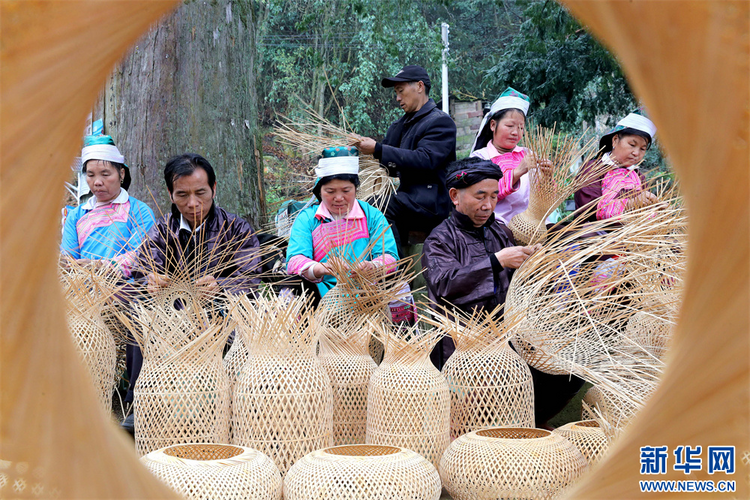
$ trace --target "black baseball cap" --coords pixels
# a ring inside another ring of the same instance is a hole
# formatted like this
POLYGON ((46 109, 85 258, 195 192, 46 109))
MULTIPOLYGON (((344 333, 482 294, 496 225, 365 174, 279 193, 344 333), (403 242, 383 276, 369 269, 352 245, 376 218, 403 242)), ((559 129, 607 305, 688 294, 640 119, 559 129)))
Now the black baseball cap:
POLYGON ((397 74, 392 77, 383 78, 381 81, 381 85, 386 88, 395 86, 395 84, 402 82, 413 82, 422 81, 427 89, 431 88, 431 83, 429 77, 426 71, 423 67, 416 65, 406 65, 397 74))

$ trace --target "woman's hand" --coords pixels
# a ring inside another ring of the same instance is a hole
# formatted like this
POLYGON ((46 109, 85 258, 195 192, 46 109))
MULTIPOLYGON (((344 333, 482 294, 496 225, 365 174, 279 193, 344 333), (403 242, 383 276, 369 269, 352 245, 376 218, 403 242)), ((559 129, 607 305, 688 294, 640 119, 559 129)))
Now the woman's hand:
POLYGON ((352 269, 353 273, 361 273, 368 272, 376 268, 377 266, 371 261, 364 261, 357 264, 355 268, 354 266, 352 269))
POLYGON ((542 248, 541 244, 536 244, 532 246, 514 246, 505 248, 494 254, 503 268, 518 269, 529 257, 542 248))
POLYGON ((633 210, 648 206, 658 202, 658 198, 652 193, 646 190, 643 190, 633 197, 629 199, 626 204, 626 210, 633 210))
POLYGON ((519 182, 520 178, 528 172, 531 167, 533 161, 531 154, 527 154, 521 161, 517 167, 513 171, 513 185, 515 185, 519 182))
POLYGON ((315 279, 320 279, 326 275, 330 275, 331 271, 328 265, 323 263, 317 263, 312 266, 312 274, 315 279))
POLYGON ((552 175, 553 169, 553 165, 550 159, 539 159, 536 163, 536 167, 538 171, 540 171, 543 175, 548 176, 552 175))

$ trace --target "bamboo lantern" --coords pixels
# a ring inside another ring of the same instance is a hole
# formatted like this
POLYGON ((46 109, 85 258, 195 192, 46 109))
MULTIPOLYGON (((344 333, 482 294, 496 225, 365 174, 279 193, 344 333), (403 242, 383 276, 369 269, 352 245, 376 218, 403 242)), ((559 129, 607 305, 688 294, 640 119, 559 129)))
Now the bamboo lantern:
POLYGON ((484 428, 501 426, 534 427, 534 397, 532 376, 527 364, 510 347, 507 341, 508 325, 496 316, 495 312, 476 312, 469 316, 454 309, 448 316, 435 314, 436 320, 424 319, 447 332, 453 339, 456 349, 449 358, 442 370, 450 388, 451 404, 451 438, 454 439, 468 432, 484 428))
POLYGON ((369 354, 368 349, 371 334, 369 329, 353 327, 349 330, 346 326, 336 328, 331 327, 325 328, 320 340, 320 349, 319 358, 330 379, 333 392, 333 445, 360 444, 365 443, 366 431, 368 386, 371 377, 377 366, 369 354))
POLYGON ((367 405, 367 422, 366 443, 402 447, 415 451, 436 465, 450 442, 450 389, 445 378, 430 361, 429 354, 442 335, 438 329, 422 330, 417 326, 411 327, 400 325, 393 329, 378 324, 377 328, 384 340, 385 354, 383 361, 374 372, 370 381, 367 405))
POLYGON ((284 499, 289 500, 346 500, 379 499, 439 500, 441 492, 441 482, 437 471, 433 465, 420 455, 410 450, 393 446, 365 445, 360 444, 340 446, 314 451, 301 459, 290 469, 284 480, 284 499))
POLYGON ((332 445, 333 407, 333 394, 329 377, 314 352, 321 331, 316 325, 308 300, 302 297, 289 301, 283 297, 260 297, 252 303, 245 297, 240 298, 232 310, 249 351, 249 357, 238 378, 234 391, 232 417, 233 443, 257 449, 272 458, 283 475, 297 460, 312 451, 332 445))
POLYGON ((222 351, 232 327, 230 320, 203 309, 197 290, 189 290, 188 285, 175 283, 175 289, 168 288, 148 305, 136 305, 135 321, 128 314, 120 316, 140 345, 143 352, 144 361, 134 389, 134 403, 136 452, 141 456, 170 445, 188 443, 227 443, 229 438, 230 404, 230 383, 222 363, 222 351), (178 296, 184 308, 179 311, 172 306, 178 296))
POLYGON ((232 387, 233 388, 240 373, 242 368, 247 361, 249 355, 243 335, 238 333, 235 337, 231 347, 223 359, 223 364, 232 387))
POLYGON ((112 405, 112 396, 115 385, 117 362, 117 348, 113 336, 104 324, 100 314, 83 315, 68 313, 68 327, 73 337, 76 348, 95 385, 101 406, 105 411, 110 412, 112 405))
POLYGON ((525 139, 525 144, 530 153, 527 161, 531 161, 533 165, 528 172, 530 187, 528 207, 525 211, 513 217, 508 224, 518 245, 529 245, 544 241, 547 233, 546 219, 560 204, 582 186, 586 185, 598 175, 602 175, 609 167, 599 164, 586 175, 578 177, 571 172, 570 166, 580 159, 584 159, 584 164, 596 154, 596 146, 593 140, 584 143, 581 137, 555 134, 555 130, 538 126, 528 132, 525 139), (542 160, 549 160, 551 164, 550 170, 546 172, 537 167, 537 163, 542 160))
POLYGON ((112 396, 115 385, 117 364, 117 346, 111 331, 107 328, 102 317, 102 312, 117 287, 117 277, 105 271, 99 270, 87 270, 71 262, 70 269, 61 273, 61 280, 65 294, 67 309, 67 324, 70 331, 77 351, 95 386, 101 407, 109 414, 112 407, 112 396))
MULTIPOLYGON (((583 397, 582 419, 588 420, 593 419, 597 421, 604 432, 609 438, 613 438, 630 423, 632 419, 640 410, 642 406, 638 404, 618 391, 595 385, 590 388, 583 397)), ((654 389, 651 385, 638 380, 630 380, 631 391, 642 391, 644 401, 650 396, 654 389)))
POLYGON ((532 498, 536 500, 554 499, 588 469, 588 462, 573 444, 559 435, 543 429, 515 428, 508 427, 486 429, 465 434, 454 441, 446 451, 440 462, 439 471, 444 486, 454 500, 494 500, 500 498, 532 498))
POLYGON ((610 442, 596 420, 584 420, 586 421, 570 422, 552 431, 560 435, 575 445, 591 465, 599 462, 606 452, 610 442))
POLYGON ((248 500, 280 500, 282 496, 282 480, 278 469, 270 458, 254 449, 232 445, 218 444, 182 444, 167 447, 150 453, 139 460, 158 478, 187 500, 221 500, 225 499, 248 500))
POLYGON ((643 312, 639 311, 632 316, 628 322, 626 327, 625 336, 639 345, 643 346, 649 353, 659 359, 663 359, 671 339, 672 331, 671 325, 662 318, 643 312))

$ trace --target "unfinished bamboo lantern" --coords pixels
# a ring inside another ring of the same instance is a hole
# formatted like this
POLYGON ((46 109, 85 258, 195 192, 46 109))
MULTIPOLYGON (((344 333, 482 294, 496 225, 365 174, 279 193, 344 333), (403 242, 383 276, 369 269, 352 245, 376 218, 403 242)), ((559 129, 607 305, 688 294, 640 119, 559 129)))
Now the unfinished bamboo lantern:
POLYGON ((368 347, 371 334, 369 329, 355 327, 349 328, 341 326, 337 328, 323 328, 324 332, 320 339, 320 349, 319 358, 330 379, 333 392, 333 445, 360 444, 365 443, 366 431, 368 387, 370 379, 377 366, 369 354, 368 347))
POLYGON ((247 361, 249 353, 245 344, 244 335, 237 333, 229 350, 223 359, 223 364, 232 387, 233 388, 240 373, 242 368, 247 361))
POLYGON ((588 468, 588 462, 575 446, 561 436, 542 429, 501 427, 486 429, 465 434, 454 441, 446 451, 440 462, 439 470, 443 485, 454 500, 494 500, 500 498, 530 498, 541 500, 556 498, 588 468))
POLYGON ((141 456, 167 446, 186 443, 227 443, 229 439, 230 401, 230 383, 222 363, 222 350, 231 327, 226 319, 210 315, 203 310, 196 301, 190 301, 185 311, 153 303, 150 308, 138 307, 139 325, 143 333, 130 329, 139 340, 144 360, 134 391, 135 438, 137 453, 141 456))
POLYGON ((534 400, 532 376, 527 364, 510 347, 507 340, 508 325, 492 312, 476 312, 470 316, 455 310, 445 315, 433 313, 435 319, 425 319, 448 333, 454 340, 455 350, 441 370, 449 385, 451 401, 451 438, 454 439, 468 432, 484 428, 501 426, 534 427, 534 400))
POLYGON ((378 324, 378 329, 384 341, 386 356, 370 378, 367 406, 367 422, 366 443, 401 447, 414 450, 436 466, 450 441, 450 389, 444 376, 434 367, 429 358, 429 353, 443 334, 437 329, 423 330, 416 326, 400 325, 394 328, 378 324))
POLYGON ((315 350, 320 332, 316 325, 309 303, 304 296, 288 301, 283 297, 259 297, 252 303, 245 297, 241 297, 232 311, 239 325, 239 331, 244 332, 249 354, 237 381, 233 397, 232 419, 233 443, 258 449, 272 458, 283 475, 297 460, 312 451, 332 445, 333 405, 333 394, 329 377, 315 354, 315 350))
POLYGON ((117 345, 111 332, 103 320, 102 313, 110 298, 117 288, 117 278, 106 272, 83 269, 73 262, 71 268, 61 273, 61 281, 65 295, 67 310, 67 323, 80 359, 85 366, 96 389, 100 405, 107 413, 111 412, 113 391, 115 386, 117 365, 117 345))
POLYGON ((658 359, 662 359, 666 353, 672 334, 672 325, 664 319, 645 312, 639 311, 632 316, 626 325, 625 336, 639 345, 644 347, 647 351, 658 359))
POLYGON ((71 333, 77 350, 93 381, 102 408, 107 412, 111 411, 113 389, 114 391, 117 362, 117 348, 113 336, 107 328, 99 314, 83 315, 68 312, 68 327, 71 333))
POLYGON ((553 432, 560 435, 575 445, 581 453, 587 460, 592 465, 600 461, 608 449, 609 441, 599 424, 596 420, 584 420, 586 421, 571 422, 555 429, 553 432))
POLYGON ((270 458, 258 451, 250 448, 223 444, 182 444, 167 447, 150 453, 139 460, 156 476, 184 498, 191 500, 246 500, 281 500, 283 486, 281 476, 276 466, 270 458))
POLYGON ((302 458, 291 468, 284 479, 284 499, 289 500, 358 500, 362 499, 375 500, 405 499, 414 500, 438 500, 441 492, 441 482, 437 471, 433 465, 420 455, 408 449, 367 444, 338 446, 315 451, 302 458))

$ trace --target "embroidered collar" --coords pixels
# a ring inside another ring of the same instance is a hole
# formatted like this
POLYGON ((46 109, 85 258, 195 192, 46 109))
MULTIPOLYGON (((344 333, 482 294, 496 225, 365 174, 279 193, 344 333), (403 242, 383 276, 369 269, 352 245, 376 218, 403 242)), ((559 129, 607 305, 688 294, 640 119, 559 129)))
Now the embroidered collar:
MULTIPOLYGON (((129 194, 125 189, 121 187, 120 192, 117 197, 109 202, 100 205, 117 204, 122 204, 126 203, 129 199, 129 194)), ((97 200, 95 195, 92 195, 82 206, 82 210, 93 210, 97 205, 97 200)))
MULTIPOLYGON (((503 153, 499 152, 490 139, 487 144, 487 148, 490 154, 489 157, 492 158, 499 156, 503 154, 509 154, 507 153, 503 153)), ((517 146, 514 149, 508 153, 523 152, 524 148, 517 146)))
MULTIPOLYGON (((365 218, 365 215, 358 201, 356 200, 351 210, 342 218, 347 220, 360 219, 365 218)), ((315 217, 321 220, 334 220, 334 219, 330 212, 323 202, 321 202, 315 214, 315 217)))
POLYGON ((611 158, 609 151, 602 156, 601 161, 606 165, 614 166, 620 168, 624 168, 629 171, 633 171, 639 169, 639 164, 636 164, 624 167, 611 158))

